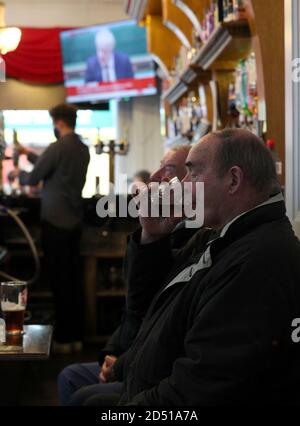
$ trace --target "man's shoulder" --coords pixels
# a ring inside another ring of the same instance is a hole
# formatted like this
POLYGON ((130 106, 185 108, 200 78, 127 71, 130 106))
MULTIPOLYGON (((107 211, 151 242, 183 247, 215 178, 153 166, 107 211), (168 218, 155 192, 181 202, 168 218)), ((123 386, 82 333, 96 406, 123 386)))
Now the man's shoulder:
POLYGON ((300 242, 294 233, 291 225, 287 217, 283 217, 281 218, 261 225, 253 229, 249 232, 238 238, 229 246, 231 254, 235 259, 247 257, 247 262, 253 262, 260 265, 274 265, 274 270, 281 264, 284 259, 289 259, 290 262, 294 262, 299 256, 300 259, 300 242))
POLYGON ((54 142, 50 143, 44 152, 45 153, 49 152, 53 152, 58 151, 60 147, 59 146, 58 140, 54 142))
POLYGON ((127 54, 120 52, 115 52, 114 55, 115 61, 124 62, 122 63, 127 62, 125 63, 129 62, 129 56, 127 54))
POLYGON ((89 148, 84 144, 80 135, 74 132, 66 135, 62 137, 58 140, 57 145, 64 146, 62 145, 77 143, 81 146, 87 149, 89 148))
POLYGON ((88 58, 87 61, 87 65, 90 66, 94 66, 98 64, 98 60, 97 56, 92 56, 88 58))

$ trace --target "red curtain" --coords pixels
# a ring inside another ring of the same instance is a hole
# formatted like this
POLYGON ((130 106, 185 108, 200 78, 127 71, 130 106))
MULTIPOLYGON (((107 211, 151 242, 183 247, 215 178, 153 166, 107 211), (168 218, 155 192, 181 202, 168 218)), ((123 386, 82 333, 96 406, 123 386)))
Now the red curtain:
POLYGON ((26 82, 40 84, 48 84, 63 83, 62 61, 59 32, 70 28, 21 28, 22 34, 20 44, 16 50, 5 55, 4 59, 6 63, 6 71, 7 77, 15 78, 26 82))

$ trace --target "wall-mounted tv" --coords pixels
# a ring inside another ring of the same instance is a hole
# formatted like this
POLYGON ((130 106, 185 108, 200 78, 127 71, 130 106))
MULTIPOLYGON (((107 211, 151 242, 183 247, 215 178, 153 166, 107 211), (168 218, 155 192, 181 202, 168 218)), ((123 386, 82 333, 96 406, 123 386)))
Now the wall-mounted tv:
POLYGON ((139 26, 133 21, 122 21, 113 23, 64 31, 60 34, 62 51, 64 77, 67 101, 72 103, 85 102, 94 102, 118 98, 152 95, 157 92, 154 64, 147 51, 146 34, 145 28, 139 26))

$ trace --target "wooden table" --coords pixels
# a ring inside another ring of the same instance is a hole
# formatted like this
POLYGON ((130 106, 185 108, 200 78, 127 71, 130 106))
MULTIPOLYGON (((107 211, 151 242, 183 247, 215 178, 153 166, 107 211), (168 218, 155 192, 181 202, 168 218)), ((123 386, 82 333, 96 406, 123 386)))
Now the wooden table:
POLYGON ((52 326, 42 325, 29 325, 24 327, 25 334, 22 336, 7 336, 7 340, 5 344, 0 344, 0 361, 39 361, 48 360, 49 358, 52 336, 52 326))
POLYGON ((24 327, 25 334, 22 336, 7 336, 7 340, 5 344, 0 344, 0 375, 1 379, 0 396, 0 406, 17 405, 19 404, 22 387, 22 381, 24 376, 25 366, 27 362, 45 361, 49 359, 53 329, 52 326, 40 325, 29 325, 24 327))

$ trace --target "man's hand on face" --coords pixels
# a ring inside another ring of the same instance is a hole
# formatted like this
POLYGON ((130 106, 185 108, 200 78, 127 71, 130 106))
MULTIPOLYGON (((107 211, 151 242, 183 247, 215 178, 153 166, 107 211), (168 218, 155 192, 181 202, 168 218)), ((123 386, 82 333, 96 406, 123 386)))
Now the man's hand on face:
POLYGON ((112 355, 107 355, 104 360, 104 362, 100 370, 99 378, 99 382, 102 383, 107 383, 112 382, 115 380, 115 376, 113 368, 112 368, 117 359, 118 358, 112 355))
MULTIPOLYGON (((145 205, 148 209, 147 208, 147 212, 141 202, 140 207, 140 223, 142 227, 141 244, 145 244, 153 242, 158 240, 171 233, 179 222, 180 222, 184 219, 182 214, 179 216, 174 215, 174 208, 173 204, 174 198, 171 192, 169 203, 170 213, 169 217, 151 217, 150 202, 151 196, 147 194, 149 202, 149 207, 145 205)), ((150 183, 148 187, 148 191, 154 185, 158 185, 158 183, 150 183)), ((151 203, 160 203, 158 197, 156 200, 152 200, 151 203)), ((159 214, 161 214, 162 208, 161 204, 158 207, 159 214)))
POLYGON ((177 224, 181 222, 184 219, 172 217, 168 218, 150 218, 140 217, 140 223, 142 227, 141 244, 147 244, 152 242, 157 241, 164 237, 168 235, 173 231, 177 224))

